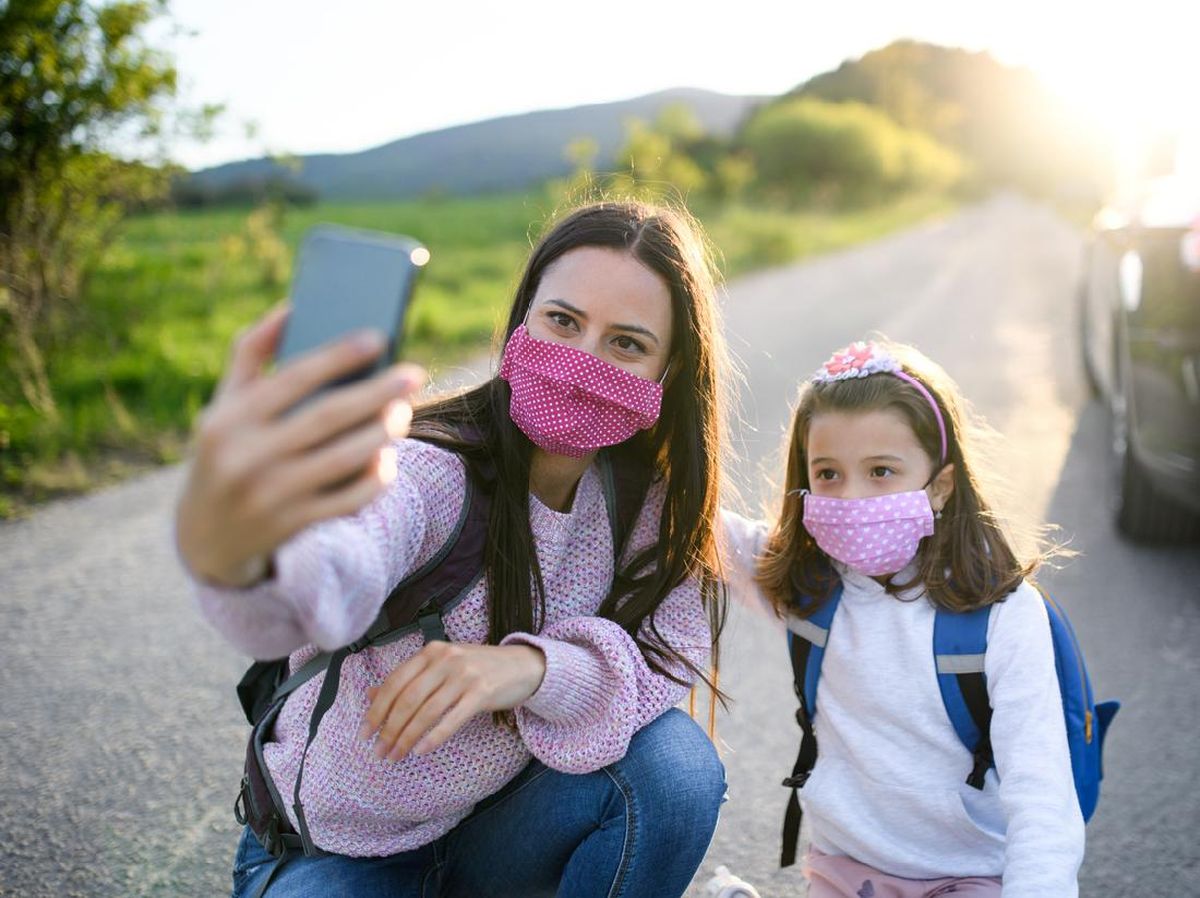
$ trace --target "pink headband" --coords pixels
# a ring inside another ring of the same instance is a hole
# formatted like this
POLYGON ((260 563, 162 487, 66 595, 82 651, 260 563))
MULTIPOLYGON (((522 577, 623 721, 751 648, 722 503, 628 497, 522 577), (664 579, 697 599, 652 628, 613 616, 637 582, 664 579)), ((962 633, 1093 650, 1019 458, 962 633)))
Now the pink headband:
POLYGON ((835 352, 810 379, 814 383, 827 383, 864 377, 879 373, 889 373, 913 385, 929 404, 933 411, 939 427, 941 446, 940 464, 945 464, 947 453, 947 440, 945 424, 940 408, 927 388, 918 380, 903 370, 901 363, 875 343, 859 341, 835 352))

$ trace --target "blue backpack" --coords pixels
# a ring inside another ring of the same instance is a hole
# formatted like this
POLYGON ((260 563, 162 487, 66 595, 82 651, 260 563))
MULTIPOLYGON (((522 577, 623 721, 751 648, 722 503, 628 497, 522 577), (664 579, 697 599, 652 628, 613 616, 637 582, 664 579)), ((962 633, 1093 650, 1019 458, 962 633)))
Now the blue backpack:
MULTIPOLYGON (((989 729, 992 712, 988 699, 984 662, 991 605, 971 612, 955 613, 938 608, 935 618, 933 643, 939 687, 949 719, 964 746, 973 754, 974 764, 965 782, 977 789, 983 789, 986 771, 994 765, 989 729)), ((1121 704, 1115 700, 1096 704, 1083 656, 1067 615, 1047 593, 1035 584, 1045 603, 1051 629, 1058 683, 1061 695, 1075 787, 1084 821, 1094 814, 1102 775, 1102 748, 1107 729, 1121 704)), ((788 644, 799 707, 795 716, 804 733, 792 774, 782 784, 792 790, 784 821, 781 867, 794 863, 801 819, 797 790, 804 784, 816 763, 817 747, 813 723, 821 664, 830 628, 842 594, 840 583, 831 597, 808 618, 791 617, 788 621, 788 644)))

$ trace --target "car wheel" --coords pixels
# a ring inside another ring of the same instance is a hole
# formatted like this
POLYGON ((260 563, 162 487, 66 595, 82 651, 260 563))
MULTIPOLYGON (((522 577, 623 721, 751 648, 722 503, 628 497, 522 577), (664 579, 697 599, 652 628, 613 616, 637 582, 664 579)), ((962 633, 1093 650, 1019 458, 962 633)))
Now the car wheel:
POLYGON ((1141 542, 1167 543, 1187 540, 1195 536, 1200 527, 1195 516, 1163 498, 1137 463, 1126 441, 1123 456, 1119 459, 1120 471, 1120 489, 1117 522, 1118 529, 1130 539, 1141 542))

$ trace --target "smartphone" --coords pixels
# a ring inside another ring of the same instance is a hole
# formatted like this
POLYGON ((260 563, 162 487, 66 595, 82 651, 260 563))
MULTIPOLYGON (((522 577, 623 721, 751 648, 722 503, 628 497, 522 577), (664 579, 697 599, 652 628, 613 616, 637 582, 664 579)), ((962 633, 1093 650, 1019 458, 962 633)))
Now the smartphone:
POLYGON ((429 260, 429 252, 415 239, 400 235, 322 224, 309 229, 302 242, 290 291, 291 307, 275 357, 276 365, 282 365, 316 348, 368 327, 386 335, 387 349, 372 362, 317 389, 288 410, 290 414, 332 388, 371 376, 391 364, 402 342, 404 317, 420 271, 429 260))

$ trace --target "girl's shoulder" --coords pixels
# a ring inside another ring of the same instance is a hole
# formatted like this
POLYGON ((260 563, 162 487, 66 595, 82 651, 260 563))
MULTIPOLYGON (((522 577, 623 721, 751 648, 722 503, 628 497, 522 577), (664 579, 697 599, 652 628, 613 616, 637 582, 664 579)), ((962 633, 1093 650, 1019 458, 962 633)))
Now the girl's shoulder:
POLYGON ((722 507, 717 535, 722 564, 728 569, 730 573, 753 577, 757 564, 757 560, 765 548, 769 527, 766 521, 750 519, 732 510, 722 507))
POLYGON ((988 624, 989 645, 996 642, 1026 643, 1032 637, 1049 640, 1049 621, 1043 596, 1029 580, 1022 580, 1015 590, 993 605, 988 624))

